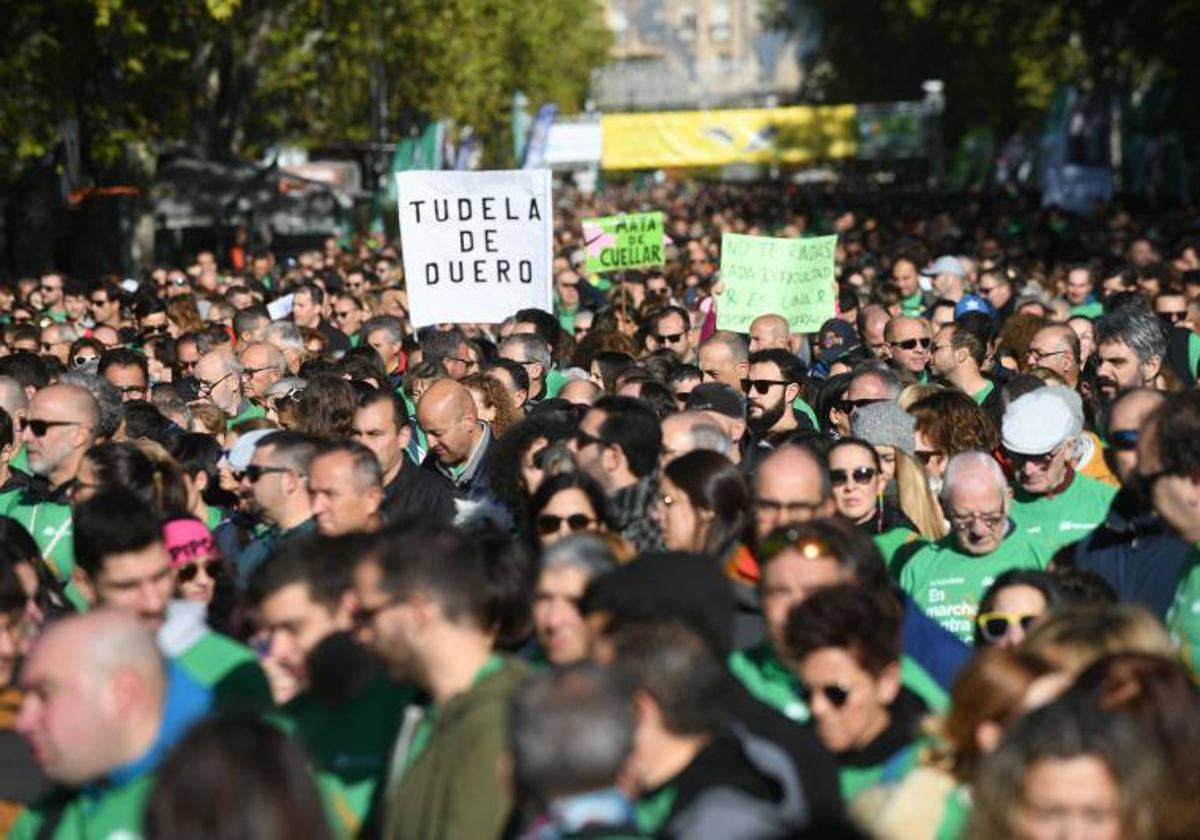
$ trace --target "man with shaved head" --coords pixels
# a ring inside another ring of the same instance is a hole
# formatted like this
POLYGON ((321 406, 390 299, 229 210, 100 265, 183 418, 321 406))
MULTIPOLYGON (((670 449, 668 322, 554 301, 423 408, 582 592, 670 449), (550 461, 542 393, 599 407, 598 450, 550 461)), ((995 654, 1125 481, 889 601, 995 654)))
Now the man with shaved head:
POLYGON ((782 316, 768 313, 757 317, 751 322, 749 333, 749 352, 755 352, 770 349, 789 349, 789 324, 782 316))
POLYGON ((478 418, 476 407, 468 389, 452 379, 442 379, 432 384, 422 396, 417 407, 417 418, 427 437, 429 453, 422 466, 440 473, 453 482, 458 499, 477 501, 491 498, 488 478, 493 438, 490 427, 478 418))
POLYGON ((23 812, 8 837, 142 837, 142 816, 156 768, 169 751, 211 707, 210 694, 176 668, 165 666, 151 633, 132 616, 116 611, 100 610, 84 616, 64 618, 53 624, 38 640, 22 668, 20 683, 24 695, 15 727, 30 746, 38 766, 61 788, 48 801, 23 812))
POLYGON ((82 388, 70 385, 54 385, 42 389, 35 394, 21 424, 21 437, 33 478, 28 486, 0 495, 0 513, 14 518, 30 531, 42 553, 61 581, 69 581, 74 565, 73 534, 69 494, 85 452, 96 440, 100 409, 91 394, 82 388))
POLYGON ((926 370, 930 357, 929 349, 932 343, 930 327, 926 321, 918 317, 900 316, 890 320, 887 324, 884 335, 887 343, 889 362, 905 382, 926 381, 926 370))
POLYGON ((741 390, 742 380, 747 377, 749 370, 749 354, 745 337, 737 333, 719 330, 701 344, 698 355, 699 366, 702 372, 704 382, 718 381, 728 385, 736 390, 741 390))
POLYGON ((756 516, 755 525, 757 535, 760 541, 777 529, 807 521, 815 517, 830 516, 835 511, 827 470, 820 457, 806 446, 786 445, 775 450, 759 463, 754 482, 756 516))

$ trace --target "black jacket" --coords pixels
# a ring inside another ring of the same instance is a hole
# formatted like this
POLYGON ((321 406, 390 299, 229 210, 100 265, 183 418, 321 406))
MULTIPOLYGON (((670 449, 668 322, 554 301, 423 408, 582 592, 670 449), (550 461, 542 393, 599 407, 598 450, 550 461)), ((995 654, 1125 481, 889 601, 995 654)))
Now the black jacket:
POLYGON ((1120 601, 1142 604, 1161 618, 1165 617, 1192 550, 1190 545, 1175 535, 1169 527, 1139 495, 1127 488, 1122 488, 1114 499, 1105 522, 1076 545, 1074 559, 1075 566, 1094 572, 1104 578, 1115 590, 1120 601))
POLYGON ((404 463, 397 475, 384 489, 383 515, 388 524, 418 519, 424 522, 448 523, 453 521, 455 515, 454 488, 448 479, 435 470, 423 469, 409 459, 406 454, 404 463))

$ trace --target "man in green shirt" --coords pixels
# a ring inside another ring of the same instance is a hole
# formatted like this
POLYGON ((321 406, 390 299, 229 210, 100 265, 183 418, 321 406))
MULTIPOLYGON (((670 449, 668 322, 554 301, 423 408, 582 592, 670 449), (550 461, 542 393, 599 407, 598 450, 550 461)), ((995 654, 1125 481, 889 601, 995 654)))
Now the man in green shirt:
POLYGON ((17 728, 30 745, 38 766, 62 788, 45 801, 22 813, 7 836, 18 840, 141 837, 144 808, 153 782, 153 773, 166 754, 209 709, 210 694, 174 668, 163 663, 150 632, 130 615, 115 611, 100 611, 86 616, 65 618, 48 627, 22 668, 21 683, 24 695, 17 728))
POLYGON ((265 416, 265 410, 244 396, 240 373, 241 366, 229 348, 220 348, 211 351, 200 358, 195 367, 195 375, 198 385, 197 393, 200 400, 208 400, 224 411, 229 418, 226 425, 231 428, 238 423, 248 419, 265 416))
POLYGON ((493 626, 488 607, 489 581, 479 549, 469 537, 449 526, 422 526, 388 537, 361 558, 352 571, 360 639, 375 649, 395 679, 414 682, 429 698, 429 704, 407 716, 393 753, 393 771, 387 796, 385 836, 390 838, 495 837, 503 831, 512 810, 512 793, 496 768, 505 751, 510 698, 529 667, 493 652, 493 626))
POLYGON ((112 608, 133 615, 148 629, 156 633, 161 651, 194 681, 211 690, 216 704, 220 709, 258 711, 274 705, 266 679, 254 651, 210 629, 205 622, 203 604, 172 602, 175 580, 157 516, 126 489, 111 489, 92 497, 75 508, 74 519, 78 535, 77 558, 82 581, 81 589, 91 606, 112 608))
POLYGON ((68 385, 56 385, 44 388, 34 395, 22 424, 21 438, 34 478, 28 486, 0 495, 0 513, 14 518, 30 532, 42 553, 60 581, 68 582, 75 564, 73 529, 69 493, 84 455, 96 440, 99 419, 99 408, 94 398, 84 388, 68 385))
MULTIPOLYGON (((1138 437, 1137 479, 1158 512, 1180 537, 1194 546, 1200 546, 1200 451, 1196 448, 1200 435, 1200 392, 1190 391, 1169 396, 1150 416, 1138 437)), ((1200 683, 1200 547, 1185 568, 1167 616, 1167 624, 1195 681, 1200 683)))
POLYGON ((922 314, 925 308, 925 297, 920 286, 920 275, 915 261, 907 256, 899 256, 892 263, 892 282, 901 296, 901 304, 902 314, 909 316, 918 317, 922 314))
POLYGON ((1010 515, 1014 523, 1045 556, 1052 556, 1058 549, 1081 539, 1105 521, 1117 489, 1076 472, 1072 465, 1077 442, 1072 433, 1075 421, 1065 398, 1050 388, 1043 388, 1021 396, 1006 408, 1002 425, 1002 441, 1005 457, 1012 466, 1016 486, 1010 515))
POLYGON ((1072 315, 1077 315, 1094 319, 1103 314, 1103 306, 1094 293, 1095 282, 1091 268, 1081 265, 1073 267, 1068 271, 1066 281, 1065 296, 1072 309, 1072 315))
POLYGON ((952 534, 918 550, 904 567, 900 576, 901 586, 931 618, 968 645, 972 643, 975 619, 983 593, 998 575, 1013 568, 1044 569, 1049 559, 1038 545, 1013 526, 1008 517, 1012 494, 1002 470, 989 454, 971 451, 958 454, 947 464, 942 493, 943 510, 951 524, 952 534))
POLYGON ((980 369, 986 357, 987 348, 975 334, 952 323, 941 328, 935 335, 931 346, 930 365, 935 374, 972 398, 981 407, 994 390, 994 383, 981 374, 980 369))
POLYGON ((333 539, 311 536, 291 541, 273 555, 270 562, 258 568, 250 580, 250 601, 257 607, 260 623, 268 638, 268 655, 291 680, 297 691, 291 696, 277 696, 280 723, 304 746, 319 772, 339 796, 331 811, 342 819, 347 835, 357 835, 376 807, 376 793, 387 779, 390 751, 412 692, 393 683, 382 670, 377 659, 348 636, 352 629, 351 566, 345 558, 359 549, 354 538, 333 539))

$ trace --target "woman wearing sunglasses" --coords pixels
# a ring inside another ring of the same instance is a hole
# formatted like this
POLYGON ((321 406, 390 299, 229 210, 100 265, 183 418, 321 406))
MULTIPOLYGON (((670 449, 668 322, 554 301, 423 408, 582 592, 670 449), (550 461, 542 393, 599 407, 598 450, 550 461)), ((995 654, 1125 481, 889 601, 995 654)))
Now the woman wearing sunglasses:
POLYGON ((854 810, 854 798, 869 787, 882 783, 898 784, 916 764, 922 743, 919 727, 928 710, 918 695, 902 685, 900 674, 902 605, 892 592, 851 585, 839 585, 818 590, 792 611, 787 623, 786 643, 802 684, 802 695, 811 709, 817 735, 837 760, 844 801, 854 810))
POLYGON ((1062 597, 1052 577, 1044 571, 1024 569, 1013 569, 999 575, 983 595, 975 621, 974 641, 976 647, 1015 647, 1023 642, 1028 632, 1040 622, 1046 614, 1062 602, 1062 597))
POLYGON ((202 603, 207 606, 212 603, 219 582, 226 578, 226 566, 210 530, 199 520, 189 516, 167 520, 163 525, 164 542, 170 556, 170 563, 175 581, 175 597, 184 600, 202 603))
POLYGON ((906 515, 883 498, 884 480, 879 455, 874 447, 862 439, 848 438, 834 444, 828 454, 830 483, 837 513, 872 537, 889 567, 895 565, 896 556, 905 546, 920 539, 918 529, 906 515))
POLYGON ((603 491, 595 481, 582 473, 569 473, 545 478, 531 502, 531 540, 536 547, 544 549, 571 533, 607 531, 610 527, 607 505, 603 491))

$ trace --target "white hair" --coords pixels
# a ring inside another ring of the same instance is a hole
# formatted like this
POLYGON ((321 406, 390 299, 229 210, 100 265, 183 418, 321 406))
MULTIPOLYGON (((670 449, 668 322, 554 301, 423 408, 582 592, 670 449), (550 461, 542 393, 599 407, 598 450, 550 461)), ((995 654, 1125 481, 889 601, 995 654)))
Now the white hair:
POLYGON ((1000 466, 993 457, 982 451, 973 450, 960 453, 952 457, 945 468, 940 498, 944 507, 950 507, 949 501, 954 488, 962 479, 964 474, 972 474, 978 471, 986 472, 992 479, 1001 498, 1007 499, 1008 480, 1000 466))

